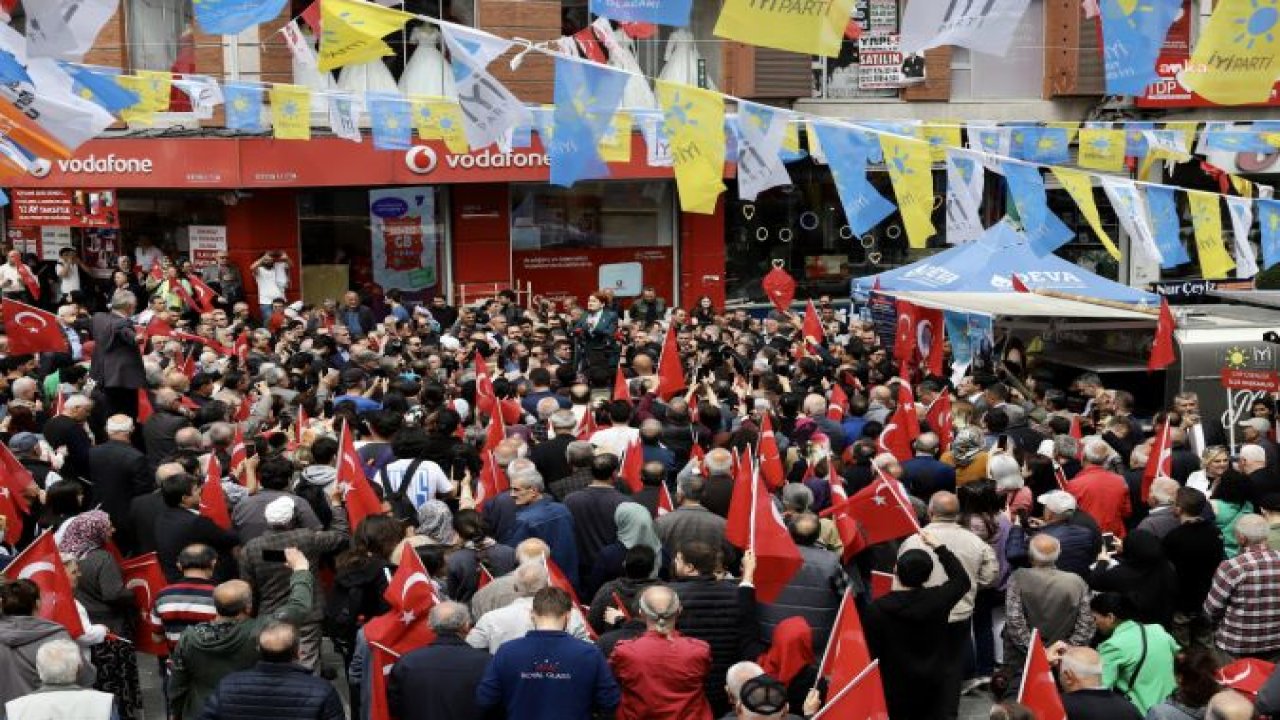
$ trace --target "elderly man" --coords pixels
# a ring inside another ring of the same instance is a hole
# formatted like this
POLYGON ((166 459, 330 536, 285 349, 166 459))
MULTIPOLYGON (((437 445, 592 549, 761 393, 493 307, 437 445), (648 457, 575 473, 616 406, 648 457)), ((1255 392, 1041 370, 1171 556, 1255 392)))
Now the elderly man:
POLYGON ((258 637, 261 629, 274 620, 299 621, 310 613, 315 590, 314 581, 306 556, 294 547, 285 550, 285 563, 291 572, 289 603, 274 614, 254 615, 253 592, 249 584, 241 580, 228 581, 216 587, 213 596, 217 616, 216 620, 188 627, 183 633, 171 657, 169 696, 172 714, 188 719, 196 718, 221 680, 231 673, 252 667, 259 658, 258 637))
POLYGON ((1105 469, 1112 452, 1108 444, 1101 440, 1093 440, 1085 443, 1084 456, 1085 467, 1067 484, 1067 491, 1076 498, 1080 508, 1096 519, 1102 532, 1109 532, 1123 539, 1126 532, 1125 520, 1132 512, 1128 487, 1123 477, 1105 469))
POLYGON ((926 501, 936 492, 943 491, 954 492, 956 487, 956 477, 955 468, 938 460, 940 439, 934 432, 920 434, 913 443, 914 456, 903 463, 903 480, 912 495, 926 501))
POLYGON ((549 420, 553 436, 535 446, 530 452, 529 456, 542 476, 550 481, 550 490, 561 502, 571 489, 566 490, 562 495, 558 485, 573 473, 572 460, 569 456, 569 449, 577 442, 576 435, 577 420, 569 409, 558 409, 551 413, 549 420))
POLYGON ((181 395, 169 388, 161 388, 156 391, 152 401, 153 413, 143 424, 142 434, 149 462, 154 468, 171 456, 176 447, 176 437, 180 429, 190 427, 191 423, 181 403, 181 395))
POLYGON ((717 448, 708 452, 704 459, 703 466, 699 468, 697 459, 691 459, 677 476, 677 483, 681 484, 685 478, 695 476, 700 472, 703 479, 702 498, 700 502, 710 511, 722 518, 727 517, 733 490, 733 461, 732 454, 724 448, 717 448))
POLYGON ((1016 570, 1009 579, 1006 591, 1006 621, 1004 635, 1004 661, 1007 666, 1021 673, 1033 630, 1039 630, 1043 643, 1047 646, 1063 640, 1071 645, 1088 645, 1094 633, 1093 616, 1089 606, 1090 594, 1088 584, 1079 576, 1056 568, 1061 548, 1057 538, 1047 534, 1033 536, 1030 542, 1031 567, 1016 570))
MULTIPOLYGON (((513 639, 522 637, 533 628, 530 613, 532 599, 537 592, 550 585, 547 567, 538 563, 528 563, 518 567, 514 572, 516 597, 507 605, 488 612, 480 618, 466 636, 466 643, 473 647, 486 650, 491 654, 496 653, 501 645, 513 639)), ((568 632, 579 639, 588 640, 589 636, 584 619, 577 608, 573 608, 568 626, 568 632)))
MULTIPOLYGON (((977 591, 992 585, 997 577, 998 565, 994 551, 989 544, 967 529, 959 525, 959 505, 957 495, 947 492, 937 492, 930 499, 928 509, 930 522, 924 528, 939 544, 948 548, 960 562, 968 576, 969 583, 966 591, 952 608, 948 620, 948 645, 955 658, 963 653, 969 641, 972 615, 977 591)), ((963 668, 960 663, 950 663, 939 689, 942 696, 941 711, 948 717, 953 718, 957 716, 963 668)), ((913 550, 924 550, 934 557, 934 549, 924 542, 921 535, 913 535, 902 543, 898 556, 913 550)), ((938 587, 948 580, 947 571, 935 561, 926 587, 938 587)))
POLYGON ((1066 491, 1056 490, 1041 495, 1038 499, 1044 508, 1043 518, 1027 520, 1014 525, 1011 529, 1005 552, 1011 565, 1023 565, 1027 562, 1029 541, 1033 533, 1051 535, 1060 542, 1060 555, 1056 566, 1086 579, 1090 576, 1091 567, 1101 548, 1101 535, 1087 514, 1077 511, 1076 499, 1066 491))
POLYGON ((1180 522, 1174 511, 1173 507, 1177 492, 1181 486, 1175 479, 1164 477, 1154 479, 1149 492, 1148 501, 1150 508, 1148 515, 1134 529, 1148 532, 1162 540, 1175 528, 1179 526, 1180 522))
MULTIPOLYGON (((290 599, 290 572, 278 562, 266 559, 267 551, 278 552, 290 547, 299 548, 312 566, 317 566, 323 556, 334 554, 348 546, 349 536, 347 513, 343 505, 341 490, 335 485, 328 497, 333 519, 330 531, 297 526, 299 506, 307 507, 305 501, 285 496, 278 497, 265 507, 264 515, 268 528, 258 537, 247 542, 243 547, 242 575, 254 588, 255 606, 263 613, 270 613, 285 606, 290 599)), ((322 638, 323 600, 318 594, 313 598, 311 612, 299 626, 301 641, 300 662, 310 670, 319 662, 322 638)))
POLYGON ((71 640, 57 637, 42 644, 36 652, 36 669, 41 685, 35 692, 9 701, 4 706, 6 717, 10 720, 40 720, 46 718, 75 718, 79 720, 115 720, 114 696, 108 693, 81 687, 76 683, 84 661, 79 647, 71 640))
POLYGON ((91 477, 91 453, 93 442, 85 425, 93 410, 93 401, 86 396, 77 394, 69 397, 64 401, 62 413, 51 418, 45 423, 43 435, 51 447, 58 448, 65 447, 67 451, 64 463, 59 472, 65 478, 75 478, 87 482, 91 477))
MULTIPOLYGON (((482 588, 478 589, 472 597, 470 606, 472 617, 478 620, 490 611, 506 606, 521 595, 515 588, 516 578, 514 570, 494 579, 482 588)), ((515 547, 516 567, 531 563, 542 565, 550 554, 550 550, 545 542, 536 538, 529 538, 515 547)))
POLYGON ((470 646, 464 641, 472 626, 471 617, 465 605, 454 602, 441 602, 430 610, 429 623, 436 637, 433 643, 405 654, 396 662, 388 679, 388 701, 392 715, 403 720, 467 720, 483 717, 475 703, 476 689, 491 659, 490 652, 470 646))
POLYGON ((712 548, 718 548, 725 544, 724 536, 726 525, 725 518, 712 512, 702 504, 705 492, 705 481, 701 476, 681 473, 675 500, 677 505, 674 511, 659 517, 655 523, 655 530, 665 548, 679 548, 690 542, 698 542, 712 548))
POLYGON ((1274 441, 1270 439, 1271 423, 1264 418, 1249 418, 1239 423, 1244 443, 1259 445, 1265 451, 1265 465, 1275 470, 1280 468, 1280 449, 1274 441))
POLYGON ((775 627, 788 617, 799 616, 805 619, 812 630, 815 652, 821 654, 825 648, 849 579, 842 568, 839 555, 817 545, 820 532, 819 518, 813 513, 801 513, 791 517, 790 533, 804 562, 771 604, 760 604, 758 614, 763 637, 771 640, 775 627))
POLYGON ((703 689, 712 664, 710 648, 706 642, 681 635, 675 627, 682 608, 677 594, 669 587, 658 585, 647 588, 640 596, 638 606, 645 623, 645 633, 638 638, 620 641, 608 659, 623 693, 617 717, 621 720, 650 717, 686 718, 690 720, 711 720, 712 712, 703 689))
POLYGON ((1215 647, 1223 655, 1230 658, 1253 657, 1272 659, 1280 652, 1280 608, 1275 601, 1275 588, 1280 586, 1280 551, 1270 549, 1267 543, 1269 528, 1266 519, 1257 514, 1246 514, 1236 522, 1235 529, 1240 551, 1235 557, 1223 561, 1214 576, 1211 589, 1204 603, 1204 612, 1215 629, 1215 647))
POLYGON ((1087 647, 1059 647, 1053 650, 1058 658, 1060 684, 1063 690, 1061 698, 1066 715, 1070 720, 1141 720, 1143 714, 1123 695, 1102 685, 1103 672, 1102 661, 1097 651, 1087 647))
POLYGON ((536 470, 531 469, 510 474, 510 494, 517 506, 514 527, 507 544, 515 545, 529 538, 542 539, 551 548, 551 559, 576 587, 579 573, 579 550, 576 542, 574 517, 563 504, 556 502, 546 495, 543 480, 536 470))
POLYGON ((612 454, 602 453, 593 458, 591 469, 592 482, 585 488, 571 493, 561 501, 572 516, 580 571, 579 577, 585 577, 589 574, 597 556, 602 548, 617 541, 617 526, 613 517, 617 507, 629 499, 616 488, 619 459, 612 454))
POLYGON ((154 487, 153 474, 145 455, 134 447, 131 442, 134 426, 133 418, 125 415, 113 415, 106 420, 107 441, 93 448, 90 452, 91 479, 93 483, 94 497, 111 518, 112 524, 117 530, 117 541, 123 549, 132 552, 135 548, 132 531, 129 525, 129 509, 133 498, 149 493, 154 487))
POLYGON ((1270 464, 1269 459, 1263 446, 1251 443, 1242 445, 1239 450, 1237 465, 1238 470, 1248 478, 1252 499, 1255 504, 1259 504, 1268 496, 1280 493, 1280 466, 1270 464))
POLYGON ((147 387, 142 358, 131 317, 137 307, 137 298, 132 292, 120 291, 111 296, 110 312, 101 312, 94 315, 92 322, 92 334, 96 349, 92 355, 90 375, 104 391, 109 412, 137 416, 137 389, 147 387))
POLYGON ((225 677, 208 699, 199 716, 200 720, 253 720, 270 717, 315 720, 345 720, 346 716, 341 699, 332 684, 314 675, 305 667, 298 663, 300 642, 297 628, 285 622, 270 621, 259 631, 257 639, 259 660, 252 668, 232 673, 225 677))

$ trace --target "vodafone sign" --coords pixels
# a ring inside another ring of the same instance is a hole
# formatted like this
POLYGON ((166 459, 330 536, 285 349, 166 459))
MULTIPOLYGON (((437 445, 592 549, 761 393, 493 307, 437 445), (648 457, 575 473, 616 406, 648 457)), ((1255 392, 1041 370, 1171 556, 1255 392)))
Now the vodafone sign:
MULTIPOLYGON (((477 153, 459 154, 446 154, 444 160, 446 167, 451 170, 478 170, 524 168, 549 168, 550 162, 548 155, 530 150, 516 150, 506 153, 499 153, 489 149, 477 153)), ((419 175, 431 175, 440 164, 439 156, 434 148, 423 145, 407 150, 404 157, 405 166, 413 173, 419 175)))
POLYGON ((25 176, 13 178, 11 186, 21 188, 75 188, 79 189, 233 187, 238 179, 237 146, 233 141, 188 139, 98 139, 83 144, 71 158, 40 161, 32 172, 25 176))

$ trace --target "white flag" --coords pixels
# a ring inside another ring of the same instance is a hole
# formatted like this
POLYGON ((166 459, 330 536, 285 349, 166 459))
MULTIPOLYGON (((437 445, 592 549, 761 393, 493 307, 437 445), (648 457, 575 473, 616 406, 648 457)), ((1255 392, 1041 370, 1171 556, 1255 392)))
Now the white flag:
POLYGON ((468 144, 473 150, 488 147, 501 139, 508 130, 531 122, 531 114, 522 102, 488 72, 487 65, 511 48, 512 42, 450 24, 441 25, 442 34, 449 51, 457 94, 468 144))
POLYGON ((100 133, 115 122, 115 118, 98 104, 77 95, 72 89, 73 81, 52 58, 34 57, 28 60, 27 70, 34 83, 34 93, 16 85, 0 85, 0 96, 13 103, 59 142, 70 150, 74 150, 100 133))
POLYGON ((224 102, 223 94, 219 85, 213 78, 202 75, 184 75, 180 77, 175 76, 172 81, 173 85, 187 95, 191 104, 193 113, 197 119, 211 119, 216 107, 224 102))
POLYGON ((22 0, 26 14, 26 34, 29 56, 34 57, 47 57, 75 62, 80 62, 93 45, 99 33, 116 11, 119 0, 22 0))
POLYGON ((1132 180, 1103 175, 1100 178, 1102 186, 1123 228, 1130 238, 1131 265, 1141 270, 1159 266, 1163 258, 1154 237, 1154 233, 1145 201, 1132 180))
POLYGON ((1005 56, 1031 0, 913 0, 907 4, 902 21, 900 41, 903 54, 912 54, 943 45, 962 46, 985 54, 1005 56))
POLYGON ((302 33, 296 18, 282 26, 280 31, 284 38, 295 61, 306 67, 317 67, 317 58, 315 50, 311 43, 302 33))
POLYGON ((1233 254, 1236 267, 1236 277, 1241 278, 1249 278, 1258 274, 1259 270, 1255 251, 1249 240, 1249 236, 1254 217, 1253 202, 1251 198, 1232 196, 1226 198, 1232 225, 1233 235, 1233 254))
POLYGON ((663 119, 661 112, 635 111, 633 115, 633 122, 639 126, 646 143, 647 151, 647 166, 652 167, 673 167, 674 160, 669 143, 662 132, 663 119))
POLYGON ((986 168, 998 173, 1003 173, 1002 167, 1003 159, 1011 156, 1012 134, 1012 128, 979 124, 966 125, 969 149, 978 152, 978 157, 986 168), (991 157, 996 155, 1004 157, 991 157))
POLYGON ((740 199, 754 201, 759 193, 771 188, 791 184, 791 179, 780 155, 782 145, 790 118, 790 113, 747 102, 741 102, 737 113, 738 143, 738 163, 737 167, 740 199))
POLYGON ((977 159, 962 150, 949 148, 946 153, 947 184, 946 207, 946 240, 948 244, 961 244, 974 241, 984 233, 980 209, 985 181, 984 169, 977 159))
POLYGON ((335 136, 354 142, 361 143, 363 139, 359 124, 359 118, 361 110, 361 103, 355 95, 330 91, 328 97, 329 126, 335 136))

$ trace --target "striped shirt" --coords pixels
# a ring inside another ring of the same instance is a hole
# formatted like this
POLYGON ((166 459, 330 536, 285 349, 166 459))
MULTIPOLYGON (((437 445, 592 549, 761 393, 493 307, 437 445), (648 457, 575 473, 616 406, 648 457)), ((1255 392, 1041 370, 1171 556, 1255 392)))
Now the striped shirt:
POLYGON ((216 584, 213 580, 197 578, 184 578, 178 582, 166 586, 155 596, 152 613, 152 624, 162 626, 167 640, 171 648, 176 645, 184 629, 189 626, 214 620, 216 616, 213 598, 213 592, 216 584))
POLYGON ((1255 655, 1268 655, 1280 649, 1280 553, 1263 545, 1247 548, 1235 557, 1222 562, 1215 573, 1210 592, 1204 603, 1204 611, 1217 628, 1215 639, 1217 647, 1232 656, 1255 655))

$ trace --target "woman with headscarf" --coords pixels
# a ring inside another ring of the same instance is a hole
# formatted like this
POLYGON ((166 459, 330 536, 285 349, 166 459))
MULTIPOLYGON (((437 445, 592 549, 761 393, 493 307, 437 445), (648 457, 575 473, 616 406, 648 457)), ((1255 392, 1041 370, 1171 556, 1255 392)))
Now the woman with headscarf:
POLYGON ((658 577, 661 570, 670 563, 665 556, 661 543, 654 529, 652 516, 644 506, 633 502, 623 502, 615 509, 614 518, 617 528, 617 540, 601 549, 589 574, 584 594, 591 597, 605 582, 623 576, 627 550, 637 545, 645 545, 652 549, 657 559, 650 573, 650 577, 658 577))
POLYGON ((424 503, 418 510, 418 524, 416 536, 427 538, 431 544, 445 545, 451 547, 458 544, 458 536, 453 528, 451 511, 443 501, 432 499, 424 503))
POLYGON ((956 468, 956 484, 959 486, 986 479, 988 471, 987 467, 989 455, 984 446, 985 440, 981 429, 973 425, 957 429, 950 449, 941 456, 940 461, 956 468))
POLYGON ((132 644, 120 638, 132 636, 131 621, 135 606, 134 594, 125 586, 119 564, 106 548, 114 531, 109 516, 103 510, 91 510, 71 518, 63 525, 58 545, 64 557, 74 560, 75 600, 82 606, 92 624, 105 626, 109 632, 103 640, 90 646, 91 659, 98 673, 93 688, 115 695, 119 718, 129 720, 138 714, 142 705, 136 655, 132 644))
POLYGON ((803 707, 809 691, 816 685, 825 703, 826 681, 819 678, 813 642, 812 629, 807 620, 798 615, 785 619, 775 627, 771 647, 756 660, 767 674, 784 684, 787 688, 788 706, 795 708, 803 707))

